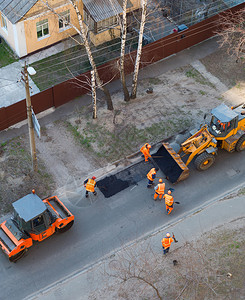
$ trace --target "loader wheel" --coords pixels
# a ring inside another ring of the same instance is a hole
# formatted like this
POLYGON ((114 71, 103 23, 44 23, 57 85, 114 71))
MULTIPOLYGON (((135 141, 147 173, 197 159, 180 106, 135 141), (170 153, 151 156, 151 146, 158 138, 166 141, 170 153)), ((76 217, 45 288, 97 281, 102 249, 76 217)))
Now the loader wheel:
POLYGON ((204 152, 197 157, 195 161, 195 166, 197 170, 202 171, 206 170, 210 167, 211 167, 215 160, 215 159, 214 155, 210 154, 206 152, 204 152))
POLYGON ((74 224, 74 220, 72 221, 65 226, 65 227, 58 229, 57 228, 58 233, 63 233, 70 229, 73 225, 74 224))
POLYGON ((245 150, 245 135, 242 135, 239 139, 236 144, 235 149, 237 152, 241 152, 241 151, 245 150))

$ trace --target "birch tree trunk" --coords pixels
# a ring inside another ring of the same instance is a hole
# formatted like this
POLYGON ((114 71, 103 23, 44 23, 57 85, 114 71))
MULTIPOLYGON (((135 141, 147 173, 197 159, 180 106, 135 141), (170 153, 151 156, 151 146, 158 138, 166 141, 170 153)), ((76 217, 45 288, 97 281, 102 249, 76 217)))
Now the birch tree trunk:
POLYGON ((142 0, 142 13, 140 27, 138 43, 137 54, 136 58, 134 71, 133 76, 132 86, 131 95, 131 99, 135 99, 136 98, 137 88, 138 79, 139 67, 142 51, 143 34, 144 30, 145 23, 146 19, 147 5, 147 1, 149 0, 142 0))
POLYGON ((113 105, 111 97, 109 91, 103 84, 100 78, 97 70, 96 65, 94 61, 92 53, 86 34, 85 29, 80 12, 75 2, 75 0, 69 0, 69 1, 72 5, 74 8, 76 12, 80 28, 80 33, 79 33, 83 40, 84 44, 87 54, 92 70, 94 71, 97 85, 104 93, 106 98, 108 111, 109 110, 113 110, 113 105))
POLYGON ((121 47, 120 66, 120 71, 121 81, 123 89, 124 95, 124 101, 128 102, 130 99, 129 93, 126 84, 125 71, 124 67, 125 63, 125 47, 126 43, 127 25, 127 17, 126 13, 127 5, 127 0, 123 0, 123 4, 122 9, 123 9, 122 22, 122 26, 121 47))
POLYGON ((91 90, 92 94, 93 110, 93 119, 97 119, 97 111, 96 96, 96 87, 95 78, 95 74, 93 70, 91 70, 91 90))

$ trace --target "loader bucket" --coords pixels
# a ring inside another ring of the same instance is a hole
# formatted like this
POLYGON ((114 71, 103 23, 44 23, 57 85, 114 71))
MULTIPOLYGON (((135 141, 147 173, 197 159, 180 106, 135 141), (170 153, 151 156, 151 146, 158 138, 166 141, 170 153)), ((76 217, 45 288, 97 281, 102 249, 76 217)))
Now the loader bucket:
POLYGON ((188 168, 182 160, 179 154, 177 154, 169 144, 170 143, 162 143, 162 145, 159 149, 153 156, 153 158, 156 163, 161 170, 166 176, 169 181, 173 183, 176 183, 185 179, 188 178, 189 174, 189 170, 188 168))

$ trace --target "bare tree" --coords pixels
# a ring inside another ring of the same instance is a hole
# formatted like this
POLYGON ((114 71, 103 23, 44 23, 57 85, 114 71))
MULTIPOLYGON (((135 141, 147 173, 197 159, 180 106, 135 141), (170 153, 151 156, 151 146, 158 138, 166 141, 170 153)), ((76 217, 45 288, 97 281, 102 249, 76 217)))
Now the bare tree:
POLYGON ((142 48, 143 36, 146 19, 147 8, 147 4, 148 0, 142 0, 142 10, 140 26, 138 42, 138 45, 136 58, 133 76, 132 88, 131 93, 131 98, 134 99, 136 98, 137 89, 138 77, 140 61, 142 52, 142 48))
MULTIPOLYGON (((124 253, 118 257, 118 259, 112 261, 109 266, 109 272, 107 272, 108 277, 113 277, 120 280, 122 283, 126 283, 132 281, 134 286, 137 285, 137 289, 139 294, 144 290, 144 285, 152 289, 160 300, 162 299, 161 292, 158 287, 159 282, 158 277, 159 274, 156 270, 159 260, 159 256, 155 255, 150 246, 151 245, 147 245, 147 249, 141 253, 134 251, 131 249, 124 249, 124 253)), ((161 282, 161 286, 163 286, 161 282)))
POLYGON ((240 10, 235 12, 234 13, 230 11, 224 14, 220 14, 219 19, 220 30, 217 33, 220 38, 219 42, 220 47, 227 46, 227 54, 235 55, 236 59, 236 62, 240 61, 240 62, 244 63, 245 53, 245 7, 240 10))
POLYGON ((123 85, 124 99, 127 103, 130 99, 129 93, 126 84, 125 71, 124 67, 125 63, 125 47, 126 43, 127 27, 127 10, 126 12, 127 6, 127 0, 123 0, 123 7, 122 5, 123 12, 122 16, 121 33, 121 46, 120 65, 120 72, 122 87, 123 85))
POLYGON ((97 111, 96 96, 96 90, 95 75, 93 70, 91 70, 91 89, 92 93, 93 105, 93 119, 96 119, 97 117, 97 111))
MULTIPOLYGON (((97 69, 93 56, 89 42, 87 36, 86 28, 83 21, 82 22, 82 17, 75 0, 67 0, 73 7, 76 13, 79 24, 79 29, 73 24, 70 21, 69 24, 72 28, 76 30, 76 31, 82 39, 91 67, 94 72, 96 80, 97 85, 103 92, 105 96, 108 110, 113 110, 113 105, 109 90, 106 87, 101 80, 99 75, 97 69)), ((59 15, 55 10, 48 2, 48 0, 41 0, 41 4, 42 3, 51 11, 60 18, 62 19, 63 18, 65 23, 68 20, 65 20, 63 16, 59 15)))
POLYGON ((130 298, 135 292, 143 298, 154 298, 156 295, 158 299, 168 299, 170 294, 172 299, 214 299, 218 299, 219 296, 217 287, 222 280, 226 280, 226 276, 222 265, 219 260, 219 255, 216 256, 209 248, 206 241, 203 240, 191 243, 187 242, 179 250, 171 251, 167 256, 163 258, 162 253, 156 252, 152 249, 150 243, 146 243, 140 247, 130 247, 117 254, 105 269, 105 272, 109 278, 114 278, 120 282, 120 294, 124 288, 125 295, 130 298))

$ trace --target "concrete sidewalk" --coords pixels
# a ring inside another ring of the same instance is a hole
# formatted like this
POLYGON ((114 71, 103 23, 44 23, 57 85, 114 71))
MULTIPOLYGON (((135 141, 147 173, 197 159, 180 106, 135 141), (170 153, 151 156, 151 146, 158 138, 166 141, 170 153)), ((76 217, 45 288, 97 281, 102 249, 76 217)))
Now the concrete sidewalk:
MULTIPOLYGON (((88 299, 92 292, 98 289, 103 289, 105 283, 103 277, 104 272, 104 267, 108 265, 112 259, 116 259, 118 255, 122 255, 124 251, 134 250, 138 253, 143 249, 145 243, 150 244, 152 249, 157 253, 162 253, 161 240, 167 231, 174 232, 179 242, 171 247, 170 253, 174 256, 174 250, 180 247, 185 243, 196 239, 205 233, 223 225, 240 219, 241 226, 244 226, 245 220, 245 195, 237 196, 238 190, 229 192, 229 193, 222 195, 220 199, 210 199, 210 202, 183 216, 178 220, 164 227, 158 229, 154 232, 149 233, 139 239, 134 241, 120 249, 108 254, 100 261, 96 262, 92 265, 86 266, 67 277, 63 278, 47 287, 25 298, 27 300, 36 299, 49 300, 78 299, 83 300, 88 299)), ((114 278, 110 278, 110 283, 112 286, 114 278)), ((244 188, 244 185, 239 188, 244 188)))
MULTIPOLYGON (((0 95, 0 108, 9 106, 24 99, 25 99, 26 95, 24 82, 20 80, 22 75, 21 73, 23 69, 24 63, 25 62, 21 63, 21 61, 17 61, 5 67, 1 68, 0 69, 0 88, 1 92, 0 95)), ((40 92, 39 88, 35 85, 31 78, 29 76, 29 83, 31 88, 30 91, 31 96, 40 92)))
MULTIPOLYGON (((0 91, 1 89, 0 98, 0 108, 9 106, 26 98, 24 83, 19 81, 21 77, 21 72, 26 61, 27 65, 51 56, 58 53, 77 45, 76 40, 80 43, 80 39, 79 36, 72 39, 68 39, 56 44, 56 45, 47 48, 36 53, 30 55, 4 67, 0 69, 0 91)), ((30 85, 31 89, 30 90, 31 96, 40 92, 39 88, 35 84, 29 76, 30 85)))

